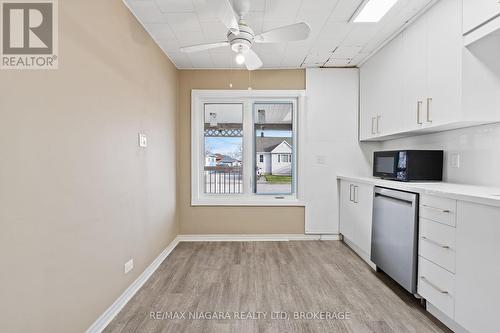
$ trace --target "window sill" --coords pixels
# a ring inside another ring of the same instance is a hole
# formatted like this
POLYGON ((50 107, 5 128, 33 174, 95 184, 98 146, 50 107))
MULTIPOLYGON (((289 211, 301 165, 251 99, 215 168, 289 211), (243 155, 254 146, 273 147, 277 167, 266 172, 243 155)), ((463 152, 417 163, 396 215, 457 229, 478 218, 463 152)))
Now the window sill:
POLYGON ((244 197, 246 198, 238 197, 220 197, 193 199, 191 201, 191 206, 271 206, 305 207, 305 203, 301 200, 292 197, 281 199, 277 199, 272 196, 265 196, 261 197, 259 196, 257 197, 244 197))

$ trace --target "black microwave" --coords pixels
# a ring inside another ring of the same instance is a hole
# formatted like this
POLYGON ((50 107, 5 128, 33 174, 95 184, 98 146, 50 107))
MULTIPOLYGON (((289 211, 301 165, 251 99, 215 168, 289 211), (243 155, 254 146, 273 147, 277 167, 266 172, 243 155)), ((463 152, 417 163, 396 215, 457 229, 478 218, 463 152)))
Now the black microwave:
POLYGON ((441 181, 443 172, 443 150, 398 150, 396 151, 382 151, 374 152, 373 167, 373 176, 391 180, 406 181, 441 181))

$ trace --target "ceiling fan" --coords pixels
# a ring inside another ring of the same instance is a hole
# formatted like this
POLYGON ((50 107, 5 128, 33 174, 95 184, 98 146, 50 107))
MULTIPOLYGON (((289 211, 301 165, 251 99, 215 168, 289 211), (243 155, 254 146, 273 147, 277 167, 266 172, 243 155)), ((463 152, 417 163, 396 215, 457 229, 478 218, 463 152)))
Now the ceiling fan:
POLYGON ((244 17, 248 12, 250 8, 250 0, 234 0, 234 9, 229 0, 206 0, 207 7, 211 9, 217 17, 228 29, 227 40, 218 42, 181 47, 180 51, 188 53, 202 51, 220 47, 229 46, 236 54, 235 61, 240 65, 244 63, 248 70, 254 70, 259 68, 263 65, 262 61, 259 57, 251 48, 254 43, 275 43, 304 40, 309 36, 310 29, 307 24, 302 22, 276 28, 258 35, 255 35, 253 31, 245 22, 244 17))

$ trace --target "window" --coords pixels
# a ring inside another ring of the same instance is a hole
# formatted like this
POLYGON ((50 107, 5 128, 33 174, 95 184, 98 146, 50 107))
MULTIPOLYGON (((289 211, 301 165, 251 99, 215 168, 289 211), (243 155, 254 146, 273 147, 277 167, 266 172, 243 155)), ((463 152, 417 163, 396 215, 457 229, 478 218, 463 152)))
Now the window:
POLYGON ((298 154, 298 120, 298 107, 302 104, 303 92, 290 91, 192 91, 192 205, 199 205, 295 205, 299 204, 298 197, 298 176, 296 163, 298 154))

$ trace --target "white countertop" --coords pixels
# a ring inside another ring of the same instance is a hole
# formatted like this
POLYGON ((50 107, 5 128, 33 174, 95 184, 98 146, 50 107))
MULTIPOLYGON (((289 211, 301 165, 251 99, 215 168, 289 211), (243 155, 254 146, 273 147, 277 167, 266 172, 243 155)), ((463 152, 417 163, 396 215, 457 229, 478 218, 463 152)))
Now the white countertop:
POLYGON ((491 187, 470 185, 441 182, 402 182, 369 177, 338 175, 337 178, 349 181, 373 184, 371 185, 390 188, 422 194, 426 194, 450 198, 453 199, 473 202, 481 204, 496 206, 500 207, 500 188, 496 187, 491 187))

